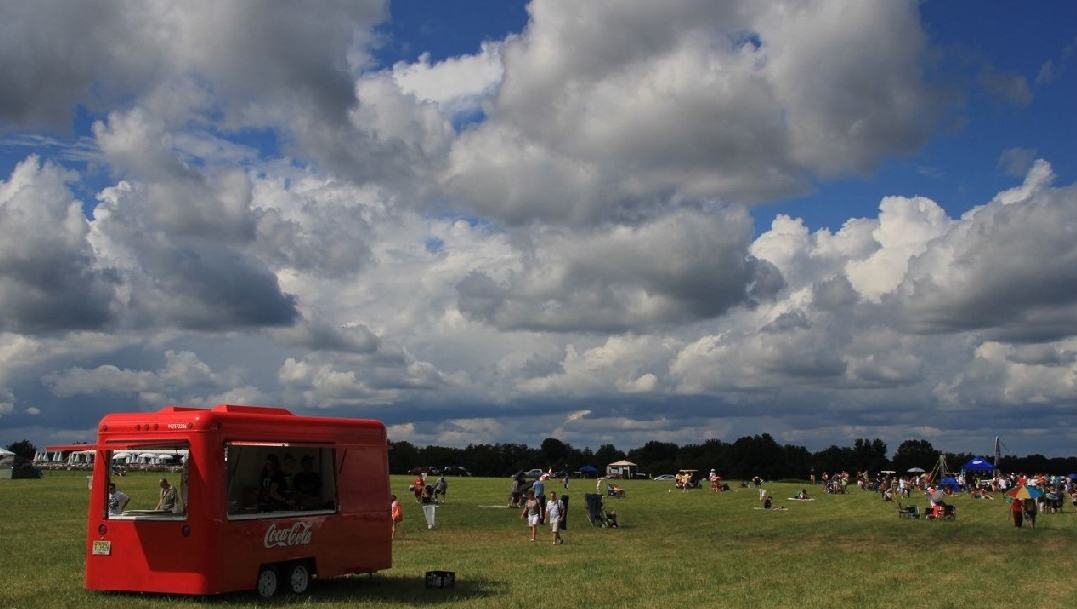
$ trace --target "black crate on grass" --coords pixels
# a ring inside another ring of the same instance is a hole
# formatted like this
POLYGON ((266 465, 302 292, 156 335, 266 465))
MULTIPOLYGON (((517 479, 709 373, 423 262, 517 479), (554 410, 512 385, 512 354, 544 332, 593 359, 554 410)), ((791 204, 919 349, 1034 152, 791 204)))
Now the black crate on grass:
POLYGON ((425 574, 425 586, 428 588, 452 588, 455 584, 455 573, 448 571, 430 571, 425 574))

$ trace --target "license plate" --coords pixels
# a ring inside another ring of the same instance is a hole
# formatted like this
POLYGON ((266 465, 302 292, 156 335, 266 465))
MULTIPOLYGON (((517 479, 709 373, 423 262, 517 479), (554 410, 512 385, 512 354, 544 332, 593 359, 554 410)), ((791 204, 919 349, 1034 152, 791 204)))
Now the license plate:
POLYGON ((92 555, 109 556, 111 553, 111 541, 103 540, 94 540, 92 548, 92 555))

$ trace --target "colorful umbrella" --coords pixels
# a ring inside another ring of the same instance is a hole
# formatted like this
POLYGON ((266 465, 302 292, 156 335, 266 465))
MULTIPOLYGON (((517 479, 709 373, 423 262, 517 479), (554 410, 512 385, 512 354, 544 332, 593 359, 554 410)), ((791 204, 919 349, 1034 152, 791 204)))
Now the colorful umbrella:
POLYGON ((1043 496, 1043 492, 1037 488, 1021 485, 1012 490, 1007 492, 1006 496, 1021 500, 1028 499, 1035 499, 1043 496))

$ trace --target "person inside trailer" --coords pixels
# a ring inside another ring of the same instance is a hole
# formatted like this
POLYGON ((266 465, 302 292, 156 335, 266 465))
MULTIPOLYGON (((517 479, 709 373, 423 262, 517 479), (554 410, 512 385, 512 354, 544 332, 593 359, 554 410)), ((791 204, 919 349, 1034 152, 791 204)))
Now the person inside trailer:
POLYGON ((258 504, 259 510, 264 512, 285 510, 288 506, 288 501, 285 495, 287 482, 281 468, 279 458, 274 453, 266 456, 264 467, 261 473, 261 479, 259 487, 258 504))
POLYGON ((300 461, 301 470, 293 476, 293 484, 296 495, 295 499, 297 507, 301 509, 316 509, 322 505, 321 493, 322 485, 320 475, 313 470, 314 458, 310 455, 304 455, 300 461))

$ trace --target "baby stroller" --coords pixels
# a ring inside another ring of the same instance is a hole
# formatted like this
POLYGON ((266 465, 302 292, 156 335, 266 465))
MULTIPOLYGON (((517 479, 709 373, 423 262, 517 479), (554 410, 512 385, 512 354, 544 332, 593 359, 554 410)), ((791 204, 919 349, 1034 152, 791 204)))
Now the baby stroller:
POLYGON ((589 493, 585 495, 585 504, 588 519, 592 526, 597 526, 605 528, 619 528, 616 512, 612 511, 606 511, 603 506, 602 499, 602 495, 589 493))

